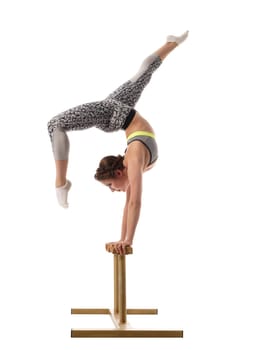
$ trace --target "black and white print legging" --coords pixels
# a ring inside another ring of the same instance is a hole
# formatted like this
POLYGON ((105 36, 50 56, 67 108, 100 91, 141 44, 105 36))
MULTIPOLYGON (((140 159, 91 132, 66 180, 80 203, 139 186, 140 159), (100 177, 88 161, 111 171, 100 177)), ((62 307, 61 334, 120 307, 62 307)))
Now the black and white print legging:
POLYGON ((69 147, 69 140, 65 131, 77 130, 81 130, 93 127, 98 128, 106 132, 111 132, 121 130, 125 122, 127 117, 139 99, 143 90, 149 82, 154 71, 159 67, 162 62, 161 58, 154 54, 147 57, 143 62, 137 74, 132 78, 119 87, 105 99, 97 102, 86 103, 70 109, 52 118, 48 123, 48 130, 51 141, 55 160, 63 160, 68 159, 69 147))

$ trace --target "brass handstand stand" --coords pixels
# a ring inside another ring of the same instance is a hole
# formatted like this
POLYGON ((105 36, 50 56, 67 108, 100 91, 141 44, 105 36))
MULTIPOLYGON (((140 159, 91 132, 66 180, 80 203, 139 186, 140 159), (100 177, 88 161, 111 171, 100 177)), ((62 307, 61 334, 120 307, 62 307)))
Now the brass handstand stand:
POLYGON ((158 309, 126 309, 126 255, 134 253, 131 246, 126 247, 125 255, 121 255, 117 253, 110 243, 106 245, 106 250, 113 254, 114 260, 114 306, 113 310, 107 309, 92 309, 78 308, 71 309, 71 314, 106 314, 110 316, 114 324, 114 328, 106 329, 71 329, 71 337, 76 338, 84 338, 99 337, 103 338, 108 337, 183 337, 183 330, 145 329, 133 329, 127 321, 127 315, 153 315, 158 314, 158 309))

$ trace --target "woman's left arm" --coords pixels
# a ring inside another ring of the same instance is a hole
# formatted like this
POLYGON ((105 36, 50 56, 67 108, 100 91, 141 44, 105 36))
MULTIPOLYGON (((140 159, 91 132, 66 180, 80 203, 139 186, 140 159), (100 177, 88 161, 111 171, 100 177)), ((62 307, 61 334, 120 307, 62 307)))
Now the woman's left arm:
POLYGON ((122 237, 120 241, 111 243, 116 249, 119 254, 124 254, 126 247, 132 245, 133 243, 134 236, 139 219, 141 207, 142 187, 142 173, 143 165, 135 160, 128 163, 127 171, 129 186, 126 192, 126 202, 123 214, 122 227, 122 237))

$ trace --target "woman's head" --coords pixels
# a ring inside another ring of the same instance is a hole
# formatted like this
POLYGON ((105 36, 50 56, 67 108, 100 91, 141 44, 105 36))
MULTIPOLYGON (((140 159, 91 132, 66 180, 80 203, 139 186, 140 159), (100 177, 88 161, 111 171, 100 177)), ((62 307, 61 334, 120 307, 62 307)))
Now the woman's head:
POLYGON ((101 159, 101 160, 95 174, 95 179, 99 181, 108 187, 113 191, 126 191, 128 186, 128 182, 127 173, 124 164, 123 165, 124 156, 119 155, 117 156, 107 156, 101 159))

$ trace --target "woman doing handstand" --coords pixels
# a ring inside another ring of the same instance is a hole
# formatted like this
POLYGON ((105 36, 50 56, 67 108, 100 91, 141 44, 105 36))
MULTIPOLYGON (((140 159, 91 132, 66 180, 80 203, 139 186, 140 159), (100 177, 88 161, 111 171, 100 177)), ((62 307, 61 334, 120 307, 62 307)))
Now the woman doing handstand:
POLYGON ((56 193, 59 204, 64 208, 68 207, 67 197, 72 183, 67 178, 67 173, 69 150, 69 142, 67 131, 84 129, 96 127, 106 132, 124 130, 127 142, 127 148, 124 156, 107 156, 101 160, 94 178, 112 190, 126 192, 126 200, 123 215, 120 241, 112 242, 116 250, 122 254, 126 246, 133 244, 133 240, 141 209, 142 183, 142 176, 144 172, 153 167, 158 157, 158 151, 153 128, 134 108, 143 90, 150 80, 154 71, 159 67, 168 54, 186 39, 188 35, 188 31, 179 36, 168 36, 165 44, 151 55, 145 59, 136 75, 122 85, 103 100, 84 104, 68 110, 51 119, 48 124, 49 135, 51 140, 56 169, 56 193))

